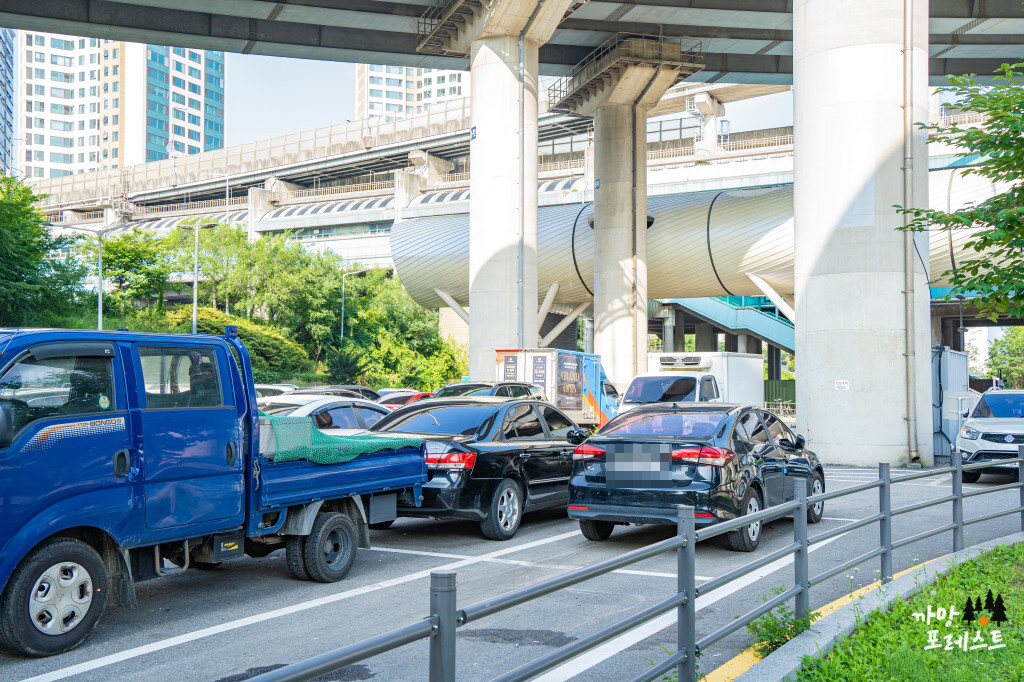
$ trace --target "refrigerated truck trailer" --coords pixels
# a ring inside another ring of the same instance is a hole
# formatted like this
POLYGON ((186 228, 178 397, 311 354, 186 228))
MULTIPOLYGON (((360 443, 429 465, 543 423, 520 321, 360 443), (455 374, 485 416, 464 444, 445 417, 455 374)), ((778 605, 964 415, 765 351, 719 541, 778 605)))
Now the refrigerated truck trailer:
POLYGON ((519 381, 533 384, 541 388, 547 400, 580 425, 599 426, 606 423, 617 414, 618 393, 605 374, 598 355, 574 351, 542 348, 538 349, 506 349, 496 351, 496 380, 501 381, 519 381))

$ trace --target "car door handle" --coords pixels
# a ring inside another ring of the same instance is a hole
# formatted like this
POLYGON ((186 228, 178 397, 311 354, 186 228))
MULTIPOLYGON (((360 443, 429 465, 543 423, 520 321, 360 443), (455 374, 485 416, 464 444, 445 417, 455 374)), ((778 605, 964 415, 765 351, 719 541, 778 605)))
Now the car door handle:
POLYGON ((228 442, 226 449, 226 459, 228 467, 234 467, 237 459, 236 453, 235 442, 228 442))
POLYGON ((116 478, 127 478, 130 472, 130 452, 125 448, 114 453, 113 460, 113 471, 116 478))

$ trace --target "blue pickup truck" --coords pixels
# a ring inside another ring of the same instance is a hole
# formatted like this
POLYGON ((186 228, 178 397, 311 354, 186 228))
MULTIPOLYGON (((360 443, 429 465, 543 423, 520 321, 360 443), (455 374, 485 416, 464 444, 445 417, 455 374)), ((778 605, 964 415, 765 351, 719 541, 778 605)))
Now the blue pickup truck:
POLYGON ((289 571, 297 578, 325 582, 341 580, 352 565, 357 547, 369 547, 368 525, 394 520, 398 491, 418 492, 427 477, 422 446, 407 443, 374 451, 340 464, 319 464, 308 460, 274 461, 267 425, 262 435, 248 350, 230 326, 225 337, 88 331, 0 329, 0 644, 23 655, 42 656, 64 652, 80 644, 95 626, 106 604, 136 607, 135 584, 195 567, 207 568, 244 555, 262 557, 284 548, 289 571))

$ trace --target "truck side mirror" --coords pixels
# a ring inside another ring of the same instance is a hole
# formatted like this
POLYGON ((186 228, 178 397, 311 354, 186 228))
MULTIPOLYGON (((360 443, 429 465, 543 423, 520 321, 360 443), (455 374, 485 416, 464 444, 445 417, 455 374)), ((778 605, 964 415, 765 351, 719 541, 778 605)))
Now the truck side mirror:
POLYGON ((0 405, 0 449, 8 447, 13 439, 13 417, 11 408, 7 405, 0 405))

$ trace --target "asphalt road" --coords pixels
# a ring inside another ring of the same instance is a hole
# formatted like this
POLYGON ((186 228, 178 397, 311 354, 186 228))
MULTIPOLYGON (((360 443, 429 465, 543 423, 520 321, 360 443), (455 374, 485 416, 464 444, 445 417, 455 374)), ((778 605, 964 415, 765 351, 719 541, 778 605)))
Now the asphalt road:
MULTIPOLYGON (((373 550, 361 550, 347 579, 328 585, 293 580, 287 572, 282 551, 266 558, 231 561, 213 571, 194 571, 138 586, 139 610, 110 608, 89 640, 77 650, 47 659, 24 659, 0 651, 0 680, 116 680, 153 679, 237 681, 419 620, 428 613, 430 570, 455 570, 458 576, 458 602, 461 607, 673 536, 670 527, 619 527, 606 543, 587 542, 562 510, 527 514, 518 535, 505 544, 484 540, 473 523, 401 519, 387 531, 372 532, 373 550)), ((458 680, 487 680, 671 596, 675 586, 675 554, 666 554, 468 625, 458 631, 458 680)), ((667 614, 572 661, 539 680, 629 680, 676 648, 674 614, 667 614)), ((792 559, 788 557, 698 599, 698 639, 762 603, 760 596, 793 581, 792 559)), ((427 643, 419 642, 320 678, 326 680, 425 680, 427 669, 427 643)), ((724 573, 792 541, 793 520, 784 519, 765 525, 760 547, 753 555, 733 552, 712 540, 696 547, 698 582, 724 573)), ((874 548, 879 538, 876 524, 811 547, 811 576, 874 548)), ((826 503, 824 521, 809 528, 811 535, 875 513, 879 501, 876 489, 826 503)), ((812 608, 826 604, 878 578, 878 559, 841 574, 811 591, 812 608)), ((950 494, 949 475, 893 485, 894 508, 950 494)), ((951 521, 951 504, 896 517, 892 526, 895 540, 951 521)), ((894 552, 895 572, 953 550, 950 532, 894 552)), ((699 665, 707 673, 750 644, 742 630, 704 652, 699 665)), ((1020 495, 1015 489, 965 500, 965 518, 1014 506, 1020 495)), ((1017 515, 968 527, 968 546, 1021 530, 1017 515)), ((876 479, 874 469, 828 467, 825 487, 834 490, 876 479)), ((1012 480, 987 475, 964 490, 979 490, 1012 480)), ((894 469, 894 477, 911 472, 894 469)))

